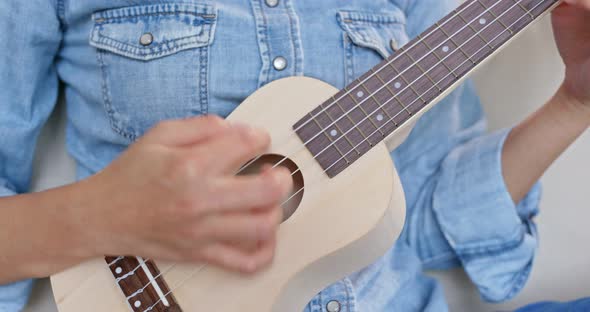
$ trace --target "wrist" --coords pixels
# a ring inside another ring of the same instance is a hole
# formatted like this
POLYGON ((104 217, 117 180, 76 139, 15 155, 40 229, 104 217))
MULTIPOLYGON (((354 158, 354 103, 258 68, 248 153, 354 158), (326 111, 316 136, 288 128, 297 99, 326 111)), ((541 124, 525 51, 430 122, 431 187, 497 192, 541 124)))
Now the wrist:
POLYGON ((551 102, 555 105, 559 107, 559 110, 563 112, 563 114, 567 114, 567 121, 570 122, 579 123, 586 126, 586 128, 590 126, 590 99, 581 98, 576 96, 575 95, 568 86, 564 82, 558 90, 555 95, 551 102))
POLYGON ((68 202, 64 203, 67 217, 65 222, 73 235, 77 236, 68 240, 73 246, 71 253, 74 256, 87 259, 101 257, 108 254, 109 250, 107 245, 109 230, 109 222, 101 213, 104 209, 99 205, 105 201, 101 199, 99 188, 100 182, 96 181, 96 175, 85 180, 69 185, 63 196, 68 202))
POLYGON ((96 256, 89 241, 90 237, 89 230, 94 227, 89 224, 93 221, 83 200, 84 196, 84 186, 80 183, 75 183, 69 185, 54 189, 43 193, 44 198, 39 199, 43 202, 52 202, 56 204, 46 210, 47 213, 46 218, 50 220, 53 225, 51 231, 46 234, 52 236, 55 246, 55 250, 60 250, 66 260, 80 262, 92 258, 96 256))

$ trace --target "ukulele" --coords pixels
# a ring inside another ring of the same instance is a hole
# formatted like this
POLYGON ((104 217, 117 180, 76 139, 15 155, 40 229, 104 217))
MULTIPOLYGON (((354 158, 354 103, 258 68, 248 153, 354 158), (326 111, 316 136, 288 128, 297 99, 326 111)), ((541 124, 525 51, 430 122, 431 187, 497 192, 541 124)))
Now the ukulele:
POLYGON ((108 257, 87 262, 51 277, 56 302, 60 312, 98 311, 121 312, 148 312, 211 311, 228 312, 301 311, 313 296, 332 283, 374 262, 393 246, 403 227, 405 218, 405 202, 402 187, 389 153, 406 138, 418 118, 465 80, 467 76, 534 22, 559 4, 561 0, 467 0, 459 7, 391 56, 340 91, 325 83, 311 78, 293 77, 272 82, 251 95, 228 118, 264 128, 271 134, 272 144, 267 153, 245 164, 238 174, 254 172, 264 164, 287 167, 291 171, 296 187, 283 204, 286 218, 279 229, 275 262, 265 271, 249 276, 232 273, 204 264, 176 264, 135 257, 108 257))

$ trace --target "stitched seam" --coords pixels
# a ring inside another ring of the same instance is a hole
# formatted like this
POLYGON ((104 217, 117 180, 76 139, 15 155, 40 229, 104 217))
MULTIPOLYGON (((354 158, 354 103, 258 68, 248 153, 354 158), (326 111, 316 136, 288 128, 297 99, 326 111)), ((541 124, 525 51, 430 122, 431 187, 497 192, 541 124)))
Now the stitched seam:
POLYGON ((356 296, 352 283, 348 277, 344 279, 345 286, 346 286, 348 311, 352 312, 356 311, 356 296))
POLYGON ((208 84, 208 66, 209 58, 208 47, 202 47, 200 53, 200 99, 199 97, 200 103, 201 114, 208 114, 208 104, 209 100, 208 98, 209 94, 208 89, 209 89, 208 84))
POLYGON ((94 41, 98 43, 106 45, 112 48, 125 52, 139 56, 158 56, 180 50, 187 46, 195 44, 209 44, 211 40, 195 40, 180 44, 177 44, 178 41, 187 40, 200 37, 203 35, 197 35, 193 36, 189 36, 163 42, 156 47, 152 48, 147 52, 142 52, 141 48, 119 41, 110 37, 104 36, 94 41), (169 48, 163 48, 160 52, 153 51, 153 50, 162 46, 169 43, 173 43, 175 47, 169 48), (112 45, 113 42, 116 45, 112 45))
POLYGON ((344 33, 343 36, 344 53, 345 71, 345 77, 346 81, 345 82, 346 85, 351 84, 354 79, 354 59, 352 42, 347 33, 344 33))
POLYGON ((259 50, 261 63, 261 68, 258 79, 258 87, 263 86, 268 79, 270 67, 269 52, 269 46, 266 39, 264 35, 267 31, 266 30, 267 28, 265 22, 266 22, 262 13, 262 10, 257 0, 251 0, 252 12, 255 18, 257 42, 259 50))
POLYGON ((517 247, 523 242, 525 238, 525 234, 521 230, 517 232, 517 236, 522 235, 521 239, 510 238, 507 242, 503 243, 495 243, 476 246, 470 246, 458 247, 454 249, 461 258, 469 258, 480 255, 492 255, 499 254, 508 250, 513 249, 517 247))
POLYGON ((348 24, 355 23, 355 22, 359 23, 382 24, 405 24, 405 21, 399 17, 392 15, 396 13, 388 15, 382 13, 378 14, 369 12, 353 11, 340 11, 342 18, 342 22, 348 24))
POLYGON ((132 134, 122 130, 117 124, 117 122, 114 116, 114 110, 109 93, 107 84, 107 80, 106 65, 103 60, 103 56, 101 51, 97 51, 97 59, 101 68, 102 82, 103 104, 109 118, 109 122, 114 131, 119 134, 125 138, 129 139, 130 141, 134 141, 136 136, 132 134))
POLYGON ((300 36, 299 22, 293 8, 291 1, 287 1, 286 4, 288 11, 288 16, 290 21, 291 27, 291 32, 292 42, 294 50, 294 69, 295 75, 303 75, 303 63, 304 65, 303 58, 304 58, 302 45, 299 34, 300 36))
POLYGON ((213 14, 201 13, 196 13, 188 11, 176 11, 174 12, 148 13, 132 14, 123 16, 111 17, 104 17, 100 16, 94 19, 99 24, 111 24, 113 23, 108 21, 113 21, 127 19, 136 17, 159 16, 173 15, 182 14, 197 16, 203 17, 207 19, 215 19, 217 15, 213 14))
MULTIPOLYGON (((271 76, 271 72, 270 65, 272 61, 271 58, 273 54, 272 51, 273 44, 267 44, 267 55, 269 67, 268 67, 266 72, 266 76, 263 83, 268 83, 271 76)), ((265 13, 263 9, 261 7, 260 12, 261 16, 263 20, 263 22, 265 26, 265 37, 268 43, 271 40, 267 38, 272 38, 270 34, 270 28, 267 26, 268 24, 267 18, 265 13)))
POLYGON ((139 5, 115 9, 110 9, 97 12, 93 14, 92 18, 95 20, 99 19, 108 20, 114 20, 124 18, 137 17, 155 15, 185 14, 197 16, 202 16, 211 18, 215 18, 214 7, 210 5, 180 2, 179 3, 139 5), (151 9, 156 10, 158 13, 148 13, 151 9), (144 14, 141 10, 146 11, 144 14))

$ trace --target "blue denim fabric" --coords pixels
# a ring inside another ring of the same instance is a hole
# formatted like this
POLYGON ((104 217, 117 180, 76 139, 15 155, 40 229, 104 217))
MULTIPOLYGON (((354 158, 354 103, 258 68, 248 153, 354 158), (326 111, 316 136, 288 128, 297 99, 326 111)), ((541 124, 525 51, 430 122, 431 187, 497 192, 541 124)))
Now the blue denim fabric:
MULTIPOLYGON (((0 50, 0 196, 28 192, 34 147, 40 129, 55 105, 59 82, 63 83, 67 104, 67 149, 77 162, 79 179, 100 171, 139 137, 160 120, 206 114, 226 116, 250 94, 267 83, 285 77, 303 75, 320 79, 341 88, 392 53, 456 6, 455 0, 280 0, 277 7, 270 7, 261 0, 156 0, 2 0, 0 4, 0 40, 4 48, 0 50), (273 59, 282 55, 289 64, 283 71, 274 70, 273 59), (140 37, 151 32, 153 43, 142 46, 140 37)), ((486 122, 472 83, 468 82, 452 93, 419 121, 406 142, 392 153, 408 198, 406 228, 395 246, 376 263, 332 285, 312 299, 305 311, 326 311, 327 302, 338 300, 342 312, 363 311, 447 311, 441 287, 423 273, 423 269, 441 269, 462 265, 486 300, 499 301, 511 298, 522 288, 530 271, 537 244, 536 229, 531 219, 536 215, 540 193, 537 185, 518 206, 513 203, 504 184, 501 171, 501 151, 508 129, 486 135, 486 122)), ((0 312, 19 311, 30 289, 30 281, 0 287, 0 312)))
POLYGON ((550 302, 543 302, 535 304, 530 305, 522 308, 515 312, 585 312, 590 311, 590 298, 564 303, 550 302))

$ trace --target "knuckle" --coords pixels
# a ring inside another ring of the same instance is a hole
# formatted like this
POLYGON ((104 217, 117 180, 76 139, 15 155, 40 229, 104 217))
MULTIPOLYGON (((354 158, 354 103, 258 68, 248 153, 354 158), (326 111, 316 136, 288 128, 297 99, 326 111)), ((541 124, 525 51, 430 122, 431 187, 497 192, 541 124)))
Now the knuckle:
POLYGON ((192 226, 189 231, 188 229, 187 237, 189 240, 196 244, 206 239, 208 235, 209 235, 208 230, 201 226, 192 226))
POLYGON ((277 220, 276 215, 272 213, 268 213, 257 221, 255 225, 257 235, 259 239, 268 239, 274 235, 276 231, 277 227, 277 220))
POLYGON ((242 147, 245 151, 250 153, 254 153, 264 148, 268 145, 270 141, 270 137, 268 133, 258 130, 251 128, 249 128, 244 131, 239 131, 239 138, 242 143, 242 147))
POLYGON ((174 159, 172 167, 170 171, 173 177, 179 181, 177 182, 185 183, 193 180, 200 176, 199 155, 191 155, 187 154, 180 154, 174 159))
POLYGON ((263 184, 264 184, 263 189, 265 190, 267 198, 273 202, 279 201, 282 197, 284 192, 280 179, 277 175, 273 174, 269 174, 265 176, 263 184))
POLYGON ((173 120, 164 120, 159 122, 154 126, 152 131, 160 133, 165 133, 171 131, 173 127, 174 129, 175 123, 175 121, 173 120))
POLYGON ((202 116, 203 123, 208 127, 215 129, 223 129, 225 124, 226 124, 226 121, 220 117, 215 115, 208 115, 203 117, 202 116))

